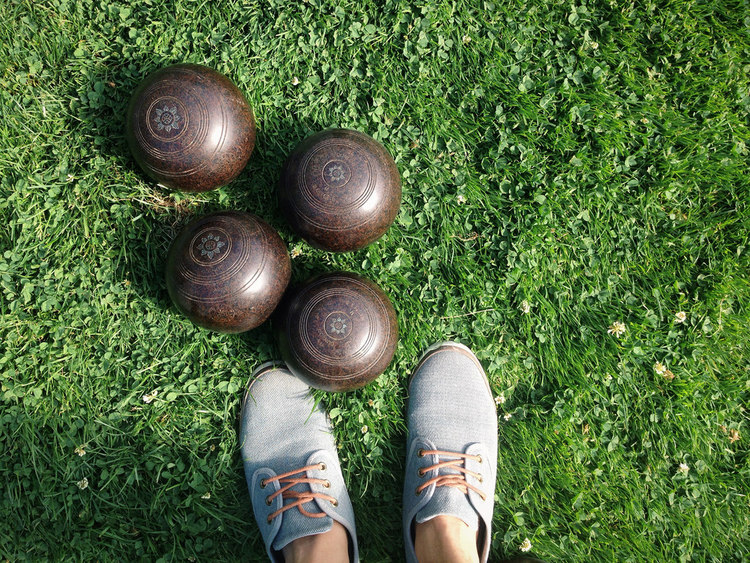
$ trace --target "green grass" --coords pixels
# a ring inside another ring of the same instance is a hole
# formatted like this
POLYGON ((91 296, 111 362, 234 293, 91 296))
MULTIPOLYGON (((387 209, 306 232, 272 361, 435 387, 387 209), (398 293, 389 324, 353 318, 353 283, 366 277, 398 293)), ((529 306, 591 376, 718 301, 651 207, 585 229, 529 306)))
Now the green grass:
POLYGON ((7 559, 263 560, 263 550, 245 487, 236 434, 241 391, 254 365, 277 356, 269 325, 235 337, 196 329, 171 306, 163 280, 163 259, 173 235, 192 217, 215 209, 245 209, 265 217, 298 255, 293 262, 293 279, 337 268, 363 273, 388 291, 399 314, 401 338, 392 366, 373 384, 355 393, 326 396, 356 513, 362 557, 368 562, 402 559, 400 526, 406 381, 421 351, 434 341, 453 337, 471 346, 482 359, 496 394, 501 395, 498 476, 492 544, 493 560, 516 554, 527 536, 537 557, 568 561, 746 561, 750 559, 749 375, 750 89, 750 11, 746 1, 634 2, 450 2, 414 4, 384 0, 364 2, 91 2, 8 0, 0 24, 0 554, 7 559), (182 60, 206 64, 228 75, 248 96, 259 125, 257 145, 247 169, 230 186, 199 196, 164 191, 144 176, 130 156, 124 137, 124 114, 129 95, 146 73, 182 60), (335 255, 314 250, 295 236, 278 212, 274 188, 285 156, 305 135, 334 126, 358 129, 378 138, 396 158, 405 190, 399 219, 381 240, 356 253, 335 255), (615 320, 627 326, 621 339, 606 332, 615 320), (653 369, 659 361, 676 375, 669 381, 653 369))

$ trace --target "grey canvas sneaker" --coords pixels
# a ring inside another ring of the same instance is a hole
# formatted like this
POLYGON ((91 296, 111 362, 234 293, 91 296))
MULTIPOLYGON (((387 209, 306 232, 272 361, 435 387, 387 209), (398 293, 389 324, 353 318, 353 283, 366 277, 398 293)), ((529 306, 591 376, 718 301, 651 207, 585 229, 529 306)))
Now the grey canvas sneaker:
POLYGON ((415 550, 415 525, 440 515, 450 515, 461 519, 472 529, 478 531, 478 552, 480 561, 488 561, 496 475, 498 435, 496 406, 485 374, 476 356, 464 345, 447 341, 431 347, 419 362, 409 385, 407 456, 403 500, 403 525, 407 562, 417 561, 415 550))
POLYGON ((309 387, 285 369, 268 364, 256 369, 246 391, 241 413, 240 440, 245 473, 255 518, 271 561, 283 561, 281 550, 289 543, 299 538, 331 530, 334 520, 342 524, 348 533, 350 561, 359 561, 353 510, 345 485, 327 415, 320 404, 316 404, 309 387))

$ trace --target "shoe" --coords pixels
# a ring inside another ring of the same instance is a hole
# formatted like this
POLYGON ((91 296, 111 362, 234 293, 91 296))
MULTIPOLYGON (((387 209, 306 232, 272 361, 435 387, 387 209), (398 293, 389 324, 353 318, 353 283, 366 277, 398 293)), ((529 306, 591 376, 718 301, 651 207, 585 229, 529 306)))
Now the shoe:
POLYGON ((245 474, 254 514, 271 561, 283 561, 282 550, 289 543, 299 538, 331 530, 334 520, 342 524, 349 534, 349 561, 359 561, 353 508, 346 489, 331 428, 322 405, 316 404, 309 387, 289 372, 286 368, 265 364, 255 371, 247 388, 241 409, 240 441, 245 474))
POLYGON ((415 525, 440 515, 449 515, 462 519, 470 528, 478 531, 478 552, 480 561, 488 561, 496 475, 498 434, 496 407, 487 378, 477 358, 466 346, 451 341, 432 346, 419 362, 409 385, 407 456, 403 500, 403 524, 407 561, 415 563, 415 525))

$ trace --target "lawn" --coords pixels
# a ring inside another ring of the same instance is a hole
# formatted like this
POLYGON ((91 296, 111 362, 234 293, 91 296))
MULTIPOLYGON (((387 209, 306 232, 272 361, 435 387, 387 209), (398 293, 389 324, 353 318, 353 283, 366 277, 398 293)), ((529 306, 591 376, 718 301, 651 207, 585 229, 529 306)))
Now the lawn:
POLYGON ((597 2, 522 0, 474 2, 341 1, 259 2, 4 0, 0 32, 0 557, 9 560, 264 560, 263 546, 249 507, 236 435, 242 390, 253 367, 278 355, 269 323, 242 335, 224 335, 196 328, 175 310, 166 291, 163 262, 171 240, 190 219, 214 210, 239 209, 259 214, 278 230, 293 256, 293 282, 337 268, 366 275, 388 292, 399 316, 400 341, 392 364, 374 384, 348 394, 320 394, 331 415, 356 516, 363 560, 397 561, 403 558, 400 524, 407 380, 422 350, 435 341, 454 338, 472 347, 483 362, 497 398, 500 433, 492 559, 517 555, 528 537, 533 555, 552 561, 750 561, 750 413, 750 258, 750 10, 746 1, 597 2), (179 61, 206 64, 227 75, 247 96, 258 122, 257 146, 242 176, 222 189, 198 195, 168 191, 147 178, 131 158, 124 135, 124 114, 132 90, 150 71, 179 61), (355 253, 333 254, 315 250, 295 235, 279 213, 275 191, 282 164, 292 147, 313 132, 333 127, 359 129, 380 141, 397 161, 404 187, 401 211, 385 237, 355 253))

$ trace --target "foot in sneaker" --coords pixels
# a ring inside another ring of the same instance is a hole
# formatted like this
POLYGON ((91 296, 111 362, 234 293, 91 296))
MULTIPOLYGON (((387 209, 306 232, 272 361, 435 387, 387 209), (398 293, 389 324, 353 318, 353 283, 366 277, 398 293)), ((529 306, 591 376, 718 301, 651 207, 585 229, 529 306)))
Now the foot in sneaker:
POLYGON ((403 501, 404 505, 403 522, 407 561, 417 561, 421 538, 434 540, 436 531, 457 530, 464 541, 468 537, 475 542, 470 547, 481 562, 488 560, 496 473, 498 434, 496 408, 487 378, 476 356, 466 347, 457 343, 447 342, 432 347, 423 357, 413 375, 409 388, 407 456, 403 501))
POLYGON ((240 440, 245 473, 255 518, 271 561, 283 561, 293 547, 310 546, 312 540, 326 538, 336 542, 346 536, 346 540, 334 544, 341 546, 342 560, 359 561, 353 510, 345 485, 327 415, 320 404, 316 404, 309 387, 285 369, 266 365, 256 370, 246 391, 241 413, 240 440))

